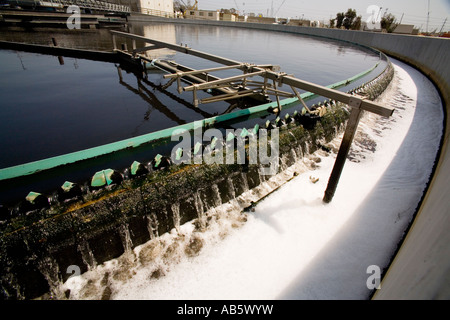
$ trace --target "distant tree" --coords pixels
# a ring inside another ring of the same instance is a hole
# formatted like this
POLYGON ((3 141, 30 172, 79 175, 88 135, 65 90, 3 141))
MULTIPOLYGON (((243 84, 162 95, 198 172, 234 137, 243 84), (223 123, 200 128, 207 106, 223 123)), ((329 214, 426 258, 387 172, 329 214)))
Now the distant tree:
POLYGON ((337 13, 336 18, 336 27, 340 29, 342 27, 343 21, 345 17, 345 15, 342 11, 342 13, 337 13))
POLYGON ((354 20, 351 26, 351 29, 354 30, 360 30, 361 28, 362 20, 362 16, 357 16, 354 20))
POLYGON ((332 28, 334 28, 336 23, 336 18, 334 19, 330 19, 329 23, 329 27, 332 28))
POLYGON ((356 10, 349 8, 346 13, 342 12, 338 13, 337 14, 335 19, 330 19, 330 27, 342 28, 343 27, 346 29, 358 30, 361 28, 361 24, 362 16, 357 16, 356 10))
POLYGON ((395 22, 396 19, 394 15, 390 13, 388 14, 383 16, 380 22, 381 26, 381 28, 386 30, 389 34, 390 33, 395 29, 397 25, 395 22))
POLYGON ((343 21, 343 25, 346 30, 347 28, 347 30, 351 28, 354 20, 356 17, 356 10, 352 9, 349 8, 347 12, 345 13, 345 17, 343 21))
POLYGON ((237 10, 235 8, 227 9, 222 8, 220 11, 220 13, 231 14, 236 14, 237 12, 237 10))
POLYGON ((174 7, 174 11, 180 11, 184 13, 186 10, 187 9, 185 5, 178 0, 175 0, 173 3, 174 7))

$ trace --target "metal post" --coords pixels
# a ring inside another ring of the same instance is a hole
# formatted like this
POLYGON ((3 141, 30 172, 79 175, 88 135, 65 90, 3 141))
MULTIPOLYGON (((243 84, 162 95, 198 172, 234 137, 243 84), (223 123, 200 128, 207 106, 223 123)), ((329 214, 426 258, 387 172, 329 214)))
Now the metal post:
POLYGON ((197 93, 198 86, 199 85, 195 84, 193 86, 193 103, 195 107, 198 107, 198 102, 199 104, 198 100, 197 93))
MULTIPOLYGON (((279 114, 281 111, 282 107, 280 101, 279 95, 275 92, 276 98, 278 109, 279 110, 275 113, 279 114)), ((273 81, 273 86, 275 90, 276 91, 277 91, 277 84, 275 78, 273 81)))
POLYGON ((177 83, 177 89, 179 94, 181 94, 183 92, 183 88, 181 84, 181 75, 179 75, 176 77, 177 83))
POLYGON ((290 86, 293 91, 306 110, 310 113, 311 113, 311 111, 305 103, 300 94, 296 89, 295 87, 291 86, 290 86))
POLYGON ((266 75, 264 77, 263 93, 264 94, 268 93, 267 92, 268 83, 268 79, 266 75))
POLYGON ((118 75, 121 83, 123 81, 122 74, 122 72, 120 71, 122 71, 120 67, 119 66, 117 67, 118 75))
POLYGON ((116 39, 116 38, 115 34, 112 34, 113 47, 114 51, 117 50, 116 39))
POLYGON ((362 109, 360 108, 362 100, 358 98, 354 97, 350 99, 349 104, 352 108, 349 119, 347 123, 346 129, 337 156, 332 172, 329 179, 326 191, 323 198, 323 202, 327 203, 331 202, 337 187, 351 144, 358 126, 359 121, 362 113, 362 109))

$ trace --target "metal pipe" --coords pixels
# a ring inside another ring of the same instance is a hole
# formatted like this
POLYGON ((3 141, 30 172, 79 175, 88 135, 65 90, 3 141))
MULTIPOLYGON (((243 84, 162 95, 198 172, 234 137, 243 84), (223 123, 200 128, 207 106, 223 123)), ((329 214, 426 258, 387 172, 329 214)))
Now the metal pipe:
POLYGON ((328 184, 323 197, 323 202, 327 203, 331 202, 336 190, 348 153, 356 131, 358 126, 359 120, 362 113, 360 108, 356 107, 352 107, 350 115, 341 144, 340 149, 339 149, 333 169, 329 179, 328 184))
MULTIPOLYGON (((196 89, 203 89, 211 87, 212 88, 213 86, 233 81, 243 79, 249 77, 257 76, 263 74, 268 71, 264 70, 263 70, 255 72, 241 75, 240 75, 223 79, 207 82, 200 84, 196 86, 196 89)), ((189 86, 184 88, 184 91, 193 91, 195 86, 189 86)))
POLYGON ((168 48, 169 49, 187 54, 193 55, 198 57, 219 63, 225 65, 229 66, 234 65, 239 65, 243 63, 237 61, 225 58, 215 55, 191 49, 191 48, 165 42, 147 38, 142 36, 135 35, 119 31, 111 30, 110 31, 112 34, 124 37, 143 41, 144 42, 153 44, 168 48))
POLYGON ((240 65, 227 66, 223 67, 219 67, 206 69, 189 71, 183 72, 178 72, 173 74, 169 74, 162 76, 165 78, 172 78, 180 76, 191 75, 199 73, 210 72, 216 71, 225 70, 236 68, 240 68, 244 65, 242 64, 238 64, 240 65))
POLYGON ((205 104, 215 102, 227 100, 240 98, 248 96, 251 96, 255 94, 254 92, 249 92, 247 93, 239 93, 225 97, 221 97, 219 96, 215 97, 207 98, 200 100, 200 102, 205 104), (215 98, 217 99, 212 99, 215 98))
POLYGON ((297 97, 298 99, 302 104, 306 110, 310 113, 311 113, 311 111, 306 104, 299 93, 298 92, 295 87, 291 86, 291 88, 297 97))
MULTIPOLYGON (((281 78, 281 82, 290 86, 299 88, 306 91, 312 92, 320 96, 323 96, 335 100, 339 101, 345 104, 349 104, 350 100, 355 97, 354 96, 337 90, 318 85, 302 80, 290 76, 286 76, 281 78)), ((383 116, 389 117, 394 113, 394 109, 390 107, 386 107, 374 102, 367 100, 363 100, 361 104, 361 109, 383 116)), ((277 79, 277 74, 271 72, 267 72, 267 76, 270 78, 277 79)))
POLYGON ((243 96, 243 94, 251 93, 252 94, 256 94, 253 89, 247 89, 249 90, 245 90, 233 92, 231 93, 214 96, 202 99, 202 104, 204 101, 208 101, 207 102, 211 100, 217 101, 230 99, 230 97, 233 98, 237 98, 243 96))

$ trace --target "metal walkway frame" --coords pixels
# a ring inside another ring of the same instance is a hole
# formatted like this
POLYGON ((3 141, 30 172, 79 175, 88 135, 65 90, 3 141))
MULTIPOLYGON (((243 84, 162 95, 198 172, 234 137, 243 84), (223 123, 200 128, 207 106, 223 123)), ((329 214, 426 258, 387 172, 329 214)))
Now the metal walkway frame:
MULTIPOLYGON (((195 56, 224 65, 229 68, 238 68, 245 72, 243 75, 208 82, 201 84, 196 84, 183 88, 184 91, 193 91, 194 97, 194 105, 198 104, 198 100, 196 94, 196 90, 202 90, 211 89, 222 85, 229 88, 233 81, 238 80, 246 81, 247 77, 260 76, 264 77, 264 85, 260 86, 263 90, 267 90, 267 80, 273 81, 273 86, 277 101, 278 112, 282 111, 277 86, 284 84, 290 86, 299 101, 307 108, 303 101, 301 96, 296 89, 299 89, 314 93, 318 95, 332 99, 348 105, 351 109, 349 118, 333 169, 331 173, 323 199, 325 203, 330 203, 334 195, 348 154, 361 117, 363 110, 383 116, 389 117, 395 112, 393 108, 383 106, 367 99, 363 96, 356 96, 299 79, 285 73, 273 70, 273 66, 258 66, 229 59, 192 49, 188 47, 151 39, 136 35, 118 31, 111 31, 113 39, 114 50, 117 50, 116 36, 132 39, 133 50, 132 54, 135 58, 137 53, 158 48, 166 48, 179 52, 195 56), (136 48, 136 39, 152 45, 141 49, 136 48)), ((181 78, 184 73, 168 75, 174 77, 181 78)))
MULTIPOLYGON (((191 49, 186 46, 181 46, 118 31, 111 30, 114 52, 124 54, 133 60, 141 62, 141 56, 137 53, 159 48, 166 48, 188 54, 219 63, 231 68, 244 68, 244 72, 249 70, 247 66, 251 66, 250 74, 257 76, 263 75, 265 79, 273 81, 274 86, 283 84, 290 85, 296 97, 281 100, 277 97, 276 103, 267 103, 251 108, 207 119, 200 121, 204 126, 260 112, 266 111, 272 108, 302 102, 306 96, 323 96, 348 105, 351 109, 350 116, 345 130, 344 135, 323 200, 325 202, 331 201, 337 186, 340 176, 363 110, 387 117, 391 116, 395 109, 393 109, 368 100, 364 97, 343 92, 333 89, 344 82, 348 84, 348 80, 341 81, 336 84, 327 87, 311 83, 294 77, 285 73, 272 70, 271 66, 262 66, 252 65, 191 49), (125 52, 117 49, 116 37, 122 37, 132 39, 133 45, 132 53, 125 52), (139 49, 136 48, 136 39, 152 46, 139 49), (307 90, 305 94, 299 94, 296 89, 307 90)), ((151 141, 171 136, 174 130, 180 129, 187 130, 193 130, 193 122, 180 126, 169 128, 137 137, 116 142, 68 154, 7 168, 0 169, 0 181, 41 171, 103 155, 127 148, 133 148, 151 141)), ((220 80, 228 84, 233 80, 229 78, 220 80)), ((194 90, 193 86, 183 88, 184 91, 194 90)), ((172 79, 182 78, 176 74, 172 74, 172 79)), ((218 82, 210 82, 204 85, 218 85, 218 82)), ((361 74, 365 74, 373 70, 376 66, 361 74)), ((249 78, 240 76, 240 80, 249 78)))

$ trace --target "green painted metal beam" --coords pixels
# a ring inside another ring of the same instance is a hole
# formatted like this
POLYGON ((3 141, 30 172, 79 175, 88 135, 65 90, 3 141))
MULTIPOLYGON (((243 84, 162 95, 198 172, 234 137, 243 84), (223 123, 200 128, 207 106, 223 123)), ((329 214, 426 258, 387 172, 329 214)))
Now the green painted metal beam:
MULTIPOLYGON (((129 148, 135 148, 150 142, 162 139, 170 138, 176 130, 185 130, 190 131, 195 129, 199 125, 205 126, 236 119, 265 112, 270 108, 274 108, 278 106, 277 102, 272 102, 246 109, 205 119, 161 130, 147 134, 115 142, 99 146, 36 161, 0 169, 0 180, 6 180, 37 173, 46 170, 70 164, 108 154, 129 148)), ((371 68, 355 76, 328 86, 326 87, 335 89, 349 84, 363 77, 375 69, 379 63, 378 63, 371 68)), ((280 104, 284 107, 295 105, 299 102, 297 97, 280 100, 280 104)), ((303 100, 309 100, 317 96, 309 91, 300 95, 303 100)))

